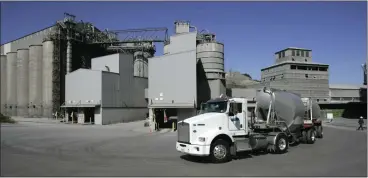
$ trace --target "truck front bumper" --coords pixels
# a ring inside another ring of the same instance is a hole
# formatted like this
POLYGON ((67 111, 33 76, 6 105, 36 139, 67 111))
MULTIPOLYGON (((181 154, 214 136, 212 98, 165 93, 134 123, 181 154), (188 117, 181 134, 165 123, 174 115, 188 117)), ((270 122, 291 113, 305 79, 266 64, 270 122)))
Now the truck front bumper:
POLYGON ((187 154, 197 156, 208 156, 210 153, 210 145, 196 145, 188 144, 184 143, 176 142, 176 147, 177 151, 187 154))

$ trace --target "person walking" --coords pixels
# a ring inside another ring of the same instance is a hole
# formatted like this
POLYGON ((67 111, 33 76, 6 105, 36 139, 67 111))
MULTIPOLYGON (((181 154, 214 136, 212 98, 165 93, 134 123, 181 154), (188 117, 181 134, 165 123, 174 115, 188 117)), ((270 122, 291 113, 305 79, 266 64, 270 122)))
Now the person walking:
POLYGON ((362 115, 359 119, 358 124, 359 122, 359 126, 357 130, 361 130, 359 129, 364 130, 363 127, 364 121, 362 115))

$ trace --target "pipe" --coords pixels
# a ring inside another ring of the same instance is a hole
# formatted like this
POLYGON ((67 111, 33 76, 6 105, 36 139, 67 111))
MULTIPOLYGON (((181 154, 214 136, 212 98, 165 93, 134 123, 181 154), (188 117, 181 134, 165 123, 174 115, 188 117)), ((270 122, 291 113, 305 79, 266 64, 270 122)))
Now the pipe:
POLYGON ((67 54, 66 59, 67 57, 66 62, 66 69, 67 67, 66 72, 67 74, 71 72, 72 68, 72 46, 71 41, 68 36, 67 45, 67 54))

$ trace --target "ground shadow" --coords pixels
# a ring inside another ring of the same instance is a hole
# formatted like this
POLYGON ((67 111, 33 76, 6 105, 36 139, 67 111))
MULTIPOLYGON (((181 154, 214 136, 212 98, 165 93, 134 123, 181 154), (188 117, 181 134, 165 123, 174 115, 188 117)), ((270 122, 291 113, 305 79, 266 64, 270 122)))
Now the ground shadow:
MULTIPOLYGON (((241 151, 243 152, 239 152, 236 154, 237 155, 232 157, 232 160, 239 160, 253 158, 259 156, 261 156, 269 154, 275 154, 277 153, 273 153, 264 151, 241 151)), ((201 163, 210 164, 212 163, 209 157, 203 157, 187 155, 183 155, 179 157, 182 159, 190 162, 201 163)))

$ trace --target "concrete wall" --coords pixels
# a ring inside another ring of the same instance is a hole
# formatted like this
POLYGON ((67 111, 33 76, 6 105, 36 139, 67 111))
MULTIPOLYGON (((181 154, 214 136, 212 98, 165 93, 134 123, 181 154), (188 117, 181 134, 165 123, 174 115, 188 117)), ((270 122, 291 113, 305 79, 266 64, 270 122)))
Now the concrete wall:
POLYGON ((81 102, 80 104, 85 104, 98 103, 101 101, 102 97, 101 98, 102 89, 101 84, 102 86, 102 78, 101 71, 97 71, 85 69, 79 69, 75 71, 66 75, 66 79, 65 86, 66 92, 65 94, 66 104, 75 104, 81 102), (93 102, 85 102, 88 100, 93 100, 93 102), (75 103, 70 103, 70 101, 75 101, 75 103))

